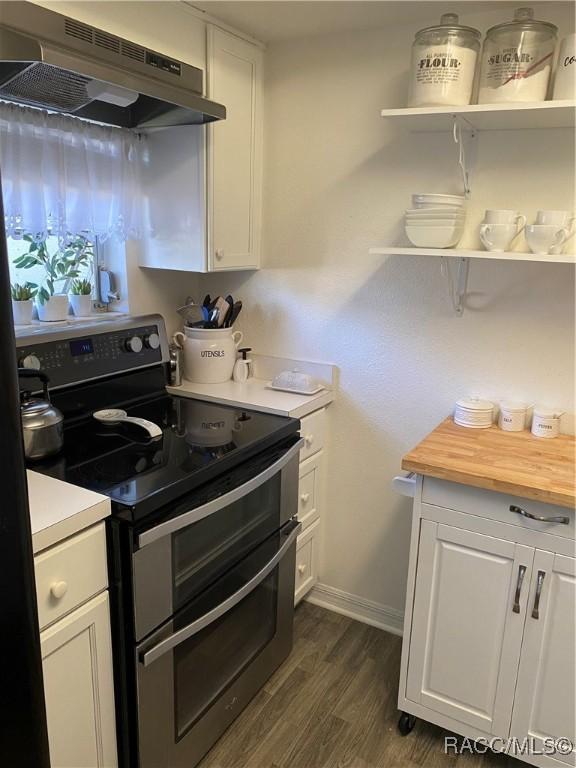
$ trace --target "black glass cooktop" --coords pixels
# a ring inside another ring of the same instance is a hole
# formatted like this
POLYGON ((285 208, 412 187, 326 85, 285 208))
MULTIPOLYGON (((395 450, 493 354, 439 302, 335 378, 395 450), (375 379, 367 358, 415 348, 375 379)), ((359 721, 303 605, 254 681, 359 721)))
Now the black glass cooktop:
POLYGON ((130 415, 146 419, 161 427, 162 437, 152 438, 139 426, 127 423, 101 424, 91 415, 94 408, 83 414, 72 413, 70 398, 60 403, 55 395, 54 400, 65 411, 64 447, 61 453, 50 459, 28 465, 32 469, 109 496, 117 512, 130 507, 139 516, 153 511, 237 466, 248 459, 294 436, 299 428, 298 420, 178 397, 171 397, 161 391, 146 399, 127 403, 94 398, 94 386, 90 398, 77 397, 78 403, 90 402, 101 407, 121 407, 130 415))

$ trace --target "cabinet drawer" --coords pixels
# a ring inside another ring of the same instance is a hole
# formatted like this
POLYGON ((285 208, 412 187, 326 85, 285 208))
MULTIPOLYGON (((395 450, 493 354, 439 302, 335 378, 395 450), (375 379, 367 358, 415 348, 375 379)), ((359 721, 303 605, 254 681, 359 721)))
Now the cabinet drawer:
POLYGON ((314 523, 302 534, 298 537, 296 557, 295 590, 295 605, 312 589, 318 578, 318 564, 319 530, 320 522, 319 520, 314 523))
POLYGON ((514 525, 518 525, 528 529, 574 539, 575 533, 575 515, 574 510, 501 493, 436 479, 425 477, 423 482, 422 499, 424 503, 447 508, 514 525), (520 508, 528 514, 546 518, 555 517, 568 518, 568 523, 539 521, 510 510, 510 505, 520 508))
POLYGON ((320 480, 322 452, 320 452, 300 464, 299 481, 298 519, 302 524, 303 530, 307 529, 320 515, 319 503, 320 497, 320 480))
POLYGON ((323 448, 325 433, 326 408, 323 408, 301 419, 301 427, 300 432, 305 441, 305 444, 300 453, 300 460, 303 461, 307 458, 323 448))
POLYGON ((35 556, 35 574, 40 630, 106 588, 108 583, 107 574, 105 523, 101 523, 35 556))

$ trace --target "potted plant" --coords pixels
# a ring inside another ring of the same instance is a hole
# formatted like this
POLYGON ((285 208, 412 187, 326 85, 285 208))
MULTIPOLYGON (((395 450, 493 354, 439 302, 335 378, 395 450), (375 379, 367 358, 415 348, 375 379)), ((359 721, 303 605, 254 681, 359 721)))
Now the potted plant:
POLYGON ((82 317, 89 316, 92 312, 92 285, 88 280, 82 279, 76 279, 71 282, 69 297, 69 301, 75 316, 82 317))
POLYGON ((30 325, 32 321, 33 308, 34 304, 33 300, 37 292, 37 285, 27 282, 22 285, 17 283, 11 286, 11 293, 14 322, 17 325, 30 325))
POLYGON ((52 321, 65 320, 68 315, 69 305, 68 301, 67 288, 71 280, 79 277, 81 267, 86 267, 91 263, 93 255, 92 244, 85 237, 80 235, 71 237, 51 255, 48 250, 46 240, 36 239, 29 235, 24 235, 24 239, 29 243, 28 252, 14 260, 14 265, 18 268, 27 269, 39 266, 44 268, 46 276, 44 283, 37 291, 36 300, 38 316, 41 321, 52 321), (62 291, 57 293, 55 289, 57 283, 63 283, 62 291))

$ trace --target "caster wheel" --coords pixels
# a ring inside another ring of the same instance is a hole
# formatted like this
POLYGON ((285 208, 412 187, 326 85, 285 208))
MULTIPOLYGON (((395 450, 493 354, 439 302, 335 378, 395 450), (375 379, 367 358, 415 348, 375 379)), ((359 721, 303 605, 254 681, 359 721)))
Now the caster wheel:
POLYGON ((413 729, 415 725, 416 721, 416 717, 402 711, 398 723, 398 727, 399 733, 403 736, 408 735, 413 729))

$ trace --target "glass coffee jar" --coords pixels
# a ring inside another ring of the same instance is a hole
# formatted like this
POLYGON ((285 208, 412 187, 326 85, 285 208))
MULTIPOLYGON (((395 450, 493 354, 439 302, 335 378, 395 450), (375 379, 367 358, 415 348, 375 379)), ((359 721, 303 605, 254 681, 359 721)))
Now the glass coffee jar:
POLYGON ((482 56, 479 103, 532 102, 545 100, 547 95, 558 31, 554 24, 534 19, 532 8, 519 8, 515 12, 513 21, 500 24, 489 29, 486 35, 482 56))
POLYGON ((443 14, 439 25, 425 28, 416 33, 412 49, 411 80, 409 103, 410 107, 467 105, 471 102, 476 65, 480 49, 480 32, 473 28, 459 25, 457 14, 443 14))

